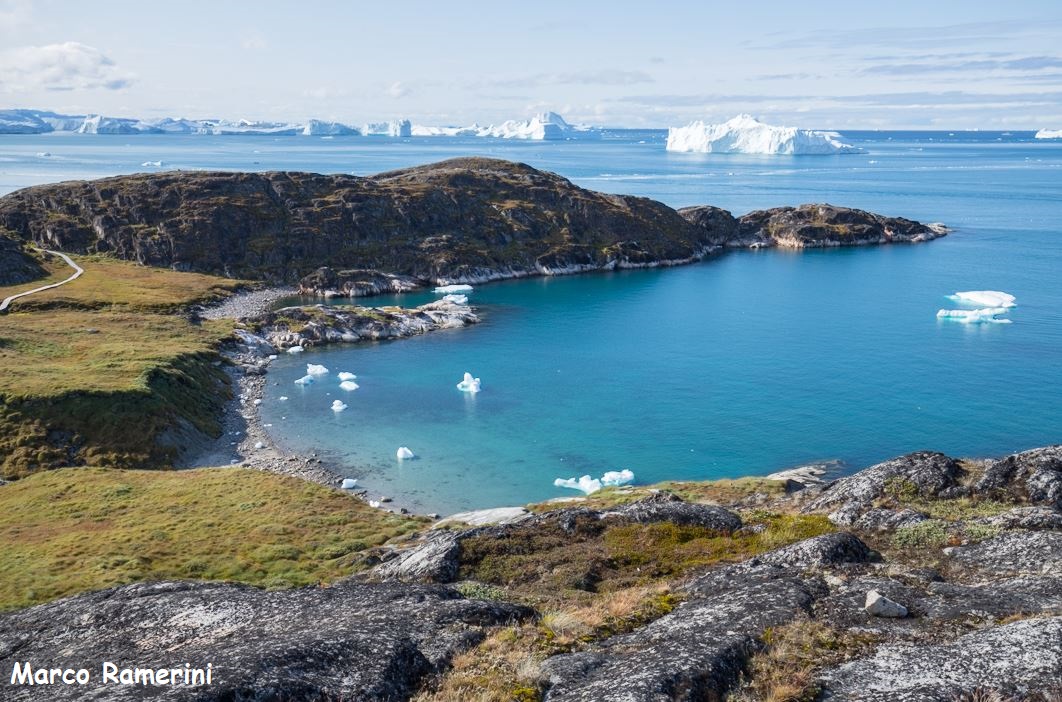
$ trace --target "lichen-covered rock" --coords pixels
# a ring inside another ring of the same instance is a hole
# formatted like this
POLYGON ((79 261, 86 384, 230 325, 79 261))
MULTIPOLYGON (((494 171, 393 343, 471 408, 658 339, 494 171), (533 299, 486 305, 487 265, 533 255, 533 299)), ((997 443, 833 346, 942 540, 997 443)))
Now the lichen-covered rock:
POLYGON ((1062 668, 1062 616, 1025 620, 974 632, 949 643, 923 646, 906 644, 884 645, 871 657, 859 660, 825 671, 818 680, 822 686, 821 699, 830 702, 933 702, 957 699, 960 694, 990 690, 1013 694, 1044 692, 1059 685, 1062 668))
POLYGON ((429 532, 413 547, 398 551, 395 557, 375 567, 372 571, 373 576, 382 580, 396 580, 410 582, 426 582, 449 583, 456 579, 460 563, 460 543, 456 533, 444 530, 434 530, 429 532))
POLYGON ((408 276, 389 274, 371 270, 361 269, 336 271, 329 267, 322 267, 299 281, 299 292, 303 294, 329 296, 361 297, 389 293, 400 293, 412 291, 427 285, 429 281, 408 276))
POLYGON ((861 210, 824 204, 808 204, 795 207, 782 207, 751 212, 739 218, 739 237, 744 241, 760 242, 763 246, 777 246, 791 248, 840 246, 928 241, 944 235, 947 230, 939 226, 927 225, 902 218, 886 217, 861 210))
POLYGON ((1062 445, 1054 445, 1014 454, 995 462, 989 466, 975 486, 977 491, 995 496, 1000 496, 1053 506, 1058 509, 1062 509, 1062 445))
POLYGON ((831 511, 831 521, 848 526, 854 524, 864 512, 870 509, 872 501, 883 496, 891 488, 902 494, 907 491, 929 499, 948 489, 958 487, 965 472, 958 461, 938 452, 921 451, 894 458, 833 482, 818 496, 803 507, 805 512, 831 511))
POLYGON ((945 552, 955 561, 964 565, 995 573, 1062 574, 1062 533, 1051 531, 1008 531, 974 545, 948 548, 945 552))
POLYGON ((875 508, 867 511, 857 518, 852 526, 857 529, 865 531, 894 531, 899 528, 919 523, 928 519, 927 515, 908 508, 898 509, 875 508))
POLYGON ((801 568, 810 568, 849 563, 863 563, 873 560, 875 554, 859 539, 850 533, 838 532, 815 537, 773 550, 751 560, 752 563, 801 568))
POLYGON ((975 519, 971 521, 1003 529, 1050 530, 1062 530, 1062 512, 1054 508, 1042 506, 1026 506, 1014 508, 997 515, 975 519))
POLYGON ((667 522, 683 526, 696 526, 729 533, 741 527, 742 522, 739 516, 728 510, 717 506, 686 502, 673 494, 663 491, 646 498, 603 513, 602 518, 644 524, 650 523, 667 522))
POLYGON ((90 685, 7 686, 0 688, 4 700, 45 702, 92 699, 121 700, 195 700, 199 702, 242 700, 407 700, 424 678, 445 668, 453 654, 470 647, 483 638, 483 627, 505 623, 530 614, 527 608, 501 603, 464 600, 453 590, 437 586, 344 583, 331 587, 268 592, 241 585, 166 582, 125 586, 70 598, 0 616, 0 668, 9 672, 16 661, 62 667, 89 668, 94 677, 90 685), (124 666, 147 668, 212 664, 212 685, 198 688, 101 685, 100 665, 105 660, 124 666))

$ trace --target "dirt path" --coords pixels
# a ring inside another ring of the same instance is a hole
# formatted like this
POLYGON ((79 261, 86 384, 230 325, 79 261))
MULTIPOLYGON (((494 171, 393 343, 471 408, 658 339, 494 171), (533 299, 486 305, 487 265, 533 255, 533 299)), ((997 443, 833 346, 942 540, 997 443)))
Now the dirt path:
POLYGON ((6 311, 11 303, 17 299, 46 290, 59 287, 76 279, 84 273, 84 269, 79 266, 67 255, 56 251, 46 250, 46 253, 53 254, 60 257, 71 267, 75 270, 75 273, 65 280, 56 283, 43 286, 27 291, 10 296, 0 302, 0 312, 6 311))

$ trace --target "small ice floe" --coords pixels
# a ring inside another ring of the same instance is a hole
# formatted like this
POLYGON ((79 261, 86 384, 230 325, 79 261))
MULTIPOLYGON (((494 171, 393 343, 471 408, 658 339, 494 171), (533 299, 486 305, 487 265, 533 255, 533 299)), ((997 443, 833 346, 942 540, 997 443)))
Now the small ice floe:
POLYGON ((348 490, 355 489, 357 485, 357 480, 349 478, 344 478, 341 484, 341 488, 348 490))
POLYGON ((396 455, 399 460, 411 459, 415 457, 415 455, 408 447, 402 446, 397 449, 396 455))
POLYGON ((315 382, 313 376, 309 375, 306 375, 294 381, 295 384, 304 386, 312 384, 315 382))
POLYGON ((262 404, 262 400, 260 398, 256 398, 253 402, 253 404, 257 406, 258 405, 262 404))
POLYGON ((46 152, 37 152, 36 155, 39 158, 49 158, 53 155, 49 152, 44 151, 46 152))
POLYGON ((441 298, 445 301, 458 305, 465 305, 468 303, 468 299, 467 295, 459 294, 448 294, 441 298))
POLYGON ((940 309, 937 313, 937 318, 967 324, 983 324, 987 323, 998 324, 1011 324, 1012 320, 998 317, 999 315, 1006 314, 1009 310, 1003 307, 969 310, 952 310, 940 309))
POLYGON ((345 380, 339 384, 340 389, 347 391, 353 391, 359 388, 358 384, 351 380, 345 380))
POLYGON ((368 503, 370 507, 375 508, 380 508, 382 503, 376 500, 369 500, 368 503))
POLYGON ((287 354, 298 354, 303 352, 304 348, 300 345, 296 345, 291 347, 287 349, 287 354))
POLYGON ((329 373, 329 369, 323 365, 315 364, 307 364, 307 375, 313 376, 317 377, 326 375, 329 373))
POLYGON ((160 168, 164 166, 164 162, 160 160, 155 161, 146 161, 141 164, 142 167, 153 167, 160 168))
POLYGON ((348 408, 346 404, 339 400, 336 400, 332 402, 331 408, 333 412, 340 412, 348 408))
POLYGON ((351 381, 355 380, 357 376, 354 374, 349 372, 343 371, 344 372, 339 372, 337 377, 341 381, 351 381))
POLYGON ((289 398, 286 396, 280 396, 278 399, 278 401, 287 401, 289 398))
POLYGON ((257 450, 264 449, 265 445, 263 442, 259 441, 254 444, 254 448, 257 450))
POLYGON ((277 359, 277 355, 275 354, 271 354, 268 356, 268 360, 272 361, 277 359))
POLYGON ((961 291, 948 296, 948 298, 957 302, 991 308, 1007 308, 1016 306, 1016 298, 1012 295, 1001 291, 985 290, 980 290, 976 291, 961 291))
POLYGON ((604 473, 600 479, 593 478, 589 475, 584 475, 577 479, 573 478, 564 479, 558 478, 554 480, 554 486, 578 490, 588 495, 598 491, 604 487, 624 485, 634 480, 634 473, 627 469, 617 471, 609 471, 604 473))
POLYGON ((463 380, 457 384, 457 388, 463 392, 476 393, 480 392, 481 388, 481 382, 480 378, 474 378, 470 373, 466 372, 464 374, 463 380))
POLYGON ((473 288, 471 285, 463 284, 453 284, 451 285, 438 286, 433 290, 437 294, 464 293, 473 292, 473 288))

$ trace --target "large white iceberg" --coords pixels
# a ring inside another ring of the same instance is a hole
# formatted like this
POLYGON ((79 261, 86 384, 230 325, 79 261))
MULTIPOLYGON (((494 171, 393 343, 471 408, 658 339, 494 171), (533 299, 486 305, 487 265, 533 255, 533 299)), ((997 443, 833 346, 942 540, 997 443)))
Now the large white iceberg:
POLYGON ((1040 129, 1035 135, 1035 139, 1062 139, 1062 129, 1055 130, 1049 129, 1040 129))
POLYGON ((433 291, 438 294, 465 293, 474 291, 472 285, 462 284, 453 284, 449 285, 437 286, 433 291))
POLYGON ((328 368, 319 364, 307 364, 306 369, 307 375, 317 377, 326 375, 330 372, 328 368))
POLYGON ((477 123, 465 127, 412 125, 411 130, 411 136, 438 136, 461 137, 472 137, 479 136, 480 132, 483 128, 477 123))
POLYGON ((1004 292, 988 290, 982 290, 980 291, 965 291, 957 292, 952 295, 948 296, 948 298, 961 303, 990 307, 999 307, 1004 308, 1016 306, 1016 298, 1012 295, 1004 292))
POLYGON ((476 393, 480 392, 481 388, 481 383, 480 378, 474 378, 470 373, 465 372, 462 381, 457 384, 457 388, 463 392, 476 393))
POLYGON ((314 119, 310 119, 303 127, 299 134, 306 136, 339 136, 360 135, 359 130, 339 122, 314 119))
POLYGON ((362 134, 368 136, 375 135, 379 136, 400 137, 407 137, 412 136, 412 126, 409 120, 392 120, 388 122, 370 123, 365 124, 362 130, 362 134))
POLYGON ((673 127, 669 129, 666 150, 676 152, 805 155, 820 155, 846 153, 862 153, 862 150, 840 141, 837 133, 768 125, 747 114, 741 114, 722 124, 708 124, 702 121, 695 121, 684 127, 673 127))
POLYGON ((616 486, 629 483, 634 480, 634 473, 627 469, 617 471, 609 471, 604 473, 600 479, 593 478, 589 475, 584 475, 578 478, 555 478, 554 486, 578 490, 588 495, 598 491, 607 486, 616 486))
POLYGON ((600 130, 592 127, 570 125, 559 114, 552 112, 545 112, 536 115, 530 119, 521 121, 515 120, 509 120, 497 126, 493 125, 480 129, 476 136, 512 139, 541 140, 558 140, 580 138, 595 138, 600 137, 600 130))
POLYGON ((986 308, 970 310, 954 310, 940 309, 937 313, 937 318, 959 322, 965 324, 981 324, 985 323, 1006 324, 1010 324, 1012 320, 999 318, 998 316, 1006 313, 1010 310, 1005 307, 997 307, 995 308, 986 308))

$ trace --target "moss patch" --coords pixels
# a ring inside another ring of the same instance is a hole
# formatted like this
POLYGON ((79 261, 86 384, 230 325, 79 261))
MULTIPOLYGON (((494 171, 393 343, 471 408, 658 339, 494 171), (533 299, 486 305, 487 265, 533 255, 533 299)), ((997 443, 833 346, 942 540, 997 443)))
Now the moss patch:
POLYGON ((423 526, 424 520, 382 512, 340 492, 295 479, 239 468, 202 469, 189 471, 124 471, 94 468, 71 468, 34 475, 0 488, 0 609, 19 608, 84 591, 143 580, 182 578, 237 581, 266 587, 283 587, 330 582, 350 573, 361 551, 423 526))

